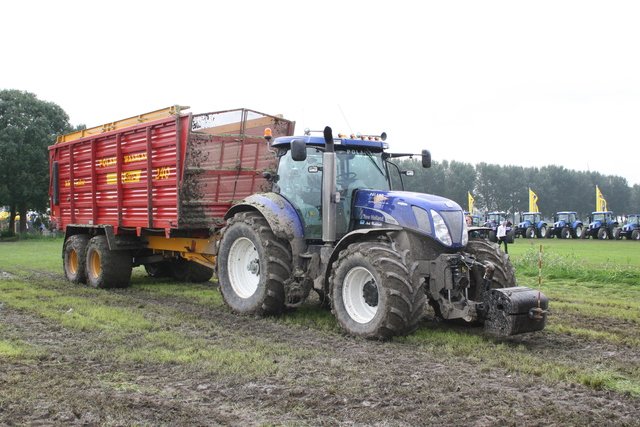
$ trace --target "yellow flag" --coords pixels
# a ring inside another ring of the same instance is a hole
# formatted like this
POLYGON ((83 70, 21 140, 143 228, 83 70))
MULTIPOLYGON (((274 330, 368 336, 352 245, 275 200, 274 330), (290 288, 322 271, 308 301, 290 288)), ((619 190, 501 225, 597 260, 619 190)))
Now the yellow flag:
POLYGON ((599 212, 608 211, 606 199, 604 198, 598 186, 596 184, 596 211, 601 211, 599 212))
POLYGON ((529 212, 539 212, 539 209, 537 205, 538 197, 530 188, 529 191, 529 212))
POLYGON ((470 214, 472 214, 474 213, 473 208, 474 210, 474 204, 475 200, 471 194, 472 193, 468 192, 468 206, 470 214))

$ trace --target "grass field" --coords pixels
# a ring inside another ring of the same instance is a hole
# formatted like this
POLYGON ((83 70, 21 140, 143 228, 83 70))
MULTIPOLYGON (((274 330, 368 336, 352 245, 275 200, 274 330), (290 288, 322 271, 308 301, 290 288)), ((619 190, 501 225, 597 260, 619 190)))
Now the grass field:
MULTIPOLYGON (((640 243, 633 241, 562 240, 556 239, 518 239, 508 247, 519 284, 537 289, 541 243, 543 264, 540 288, 550 298, 550 315, 547 327, 543 332, 518 338, 490 338, 476 328, 462 328, 435 322, 426 322, 411 336, 394 339, 399 355, 413 347, 440 360, 458 359, 486 373, 500 368, 513 375, 538 378, 549 384, 561 383, 578 384, 597 390, 607 390, 640 399, 640 264, 640 243)), ((228 325, 220 325, 179 309, 179 303, 219 313, 229 313, 213 281, 208 284, 181 284, 167 280, 151 280, 140 267, 135 269, 130 289, 109 291, 70 285, 62 276, 61 239, 42 239, 0 243, 0 303, 68 329, 100 336, 100 346, 91 349, 91 358, 121 363, 152 363, 176 365, 222 375, 257 378, 282 374, 283 364, 274 364, 273 360, 331 360, 331 349, 308 346, 290 346, 245 332, 235 335, 228 325), (207 331, 209 337, 225 337, 224 344, 184 332, 191 328, 207 331), (151 305, 139 302, 143 297, 166 301, 166 305, 151 305)), ((345 340, 330 312, 312 304, 264 321, 293 330, 313 330, 340 340, 345 340)), ((0 337, 0 359, 29 363, 46 357, 50 350, 37 340, 0 337)))

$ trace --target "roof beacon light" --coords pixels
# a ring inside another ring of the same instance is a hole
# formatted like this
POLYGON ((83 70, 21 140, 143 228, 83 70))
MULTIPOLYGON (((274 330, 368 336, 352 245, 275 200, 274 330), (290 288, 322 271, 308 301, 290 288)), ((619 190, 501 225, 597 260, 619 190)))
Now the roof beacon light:
POLYGON ((268 127, 264 129, 264 138, 268 141, 270 141, 272 138, 272 132, 271 128, 268 128, 268 127))

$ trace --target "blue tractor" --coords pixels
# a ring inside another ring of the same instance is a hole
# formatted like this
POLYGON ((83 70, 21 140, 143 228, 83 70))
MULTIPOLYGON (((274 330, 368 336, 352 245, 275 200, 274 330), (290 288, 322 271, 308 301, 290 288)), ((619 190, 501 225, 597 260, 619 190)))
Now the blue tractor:
POLYGON ((522 221, 520 222, 515 230, 515 237, 522 236, 529 238, 533 238, 535 237, 542 238, 546 237, 547 231, 547 222, 543 220, 541 212, 527 212, 522 214, 522 221))
POLYGON ((488 234, 489 240, 493 242, 497 242, 497 228, 503 221, 507 221, 507 243, 514 243, 515 231, 512 227, 513 224, 512 221, 507 218, 507 212, 491 212, 493 213, 488 213, 483 227, 491 228, 488 234))
MULTIPOLYGON (((387 339, 414 331, 424 316, 427 302, 437 317, 483 323, 487 332, 504 335, 540 330, 545 326, 548 300, 536 290, 517 286, 514 269, 507 255, 485 239, 470 239, 463 211, 457 203, 439 196, 392 189, 391 173, 396 174, 401 182, 412 171, 401 171, 392 159, 411 155, 388 153, 385 133, 377 137, 334 136, 328 126, 320 136, 310 133, 296 137, 280 137, 271 142, 277 169, 263 174, 272 191, 252 195, 233 206, 225 216, 226 222, 217 245, 217 275, 224 300, 234 313, 249 315, 271 315, 300 306, 313 290, 330 307, 340 326, 349 334, 370 339, 387 339)), ((430 152, 423 150, 422 167, 431 167, 430 152)))
POLYGON ((617 229, 617 232, 615 236, 616 239, 621 239, 625 237, 629 240, 640 240, 640 214, 631 214, 627 216, 626 223, 622 227, 617 229))
POLYGON ((595 239, 605 240, 610 239, 615 239, 619 223, 614 217, 612 211, 603 211, 601 212, 592 212, 589 219, 589 226, 582 235, 583 238, 587 239, 591 236, 595 239))
POLYGON ((554 222, 547 230, 547 237, 550 238, 556 237, 565 239, 574 238, 579 238, 583 237, 583 222, 577 218, 577 212, 569 211, 562 212, 557 212, 554 216, 554 222))

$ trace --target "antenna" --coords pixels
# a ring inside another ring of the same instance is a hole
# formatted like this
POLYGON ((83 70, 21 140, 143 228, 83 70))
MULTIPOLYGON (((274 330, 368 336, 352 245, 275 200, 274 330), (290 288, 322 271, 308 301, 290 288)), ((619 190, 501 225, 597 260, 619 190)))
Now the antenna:
POLYGON ((339 108, 348 127, 349 127, 350 133, 354 134, 353 133, 353 131, 346 117, 346 116, 341 108, 339 104, 338 103, 338 108, 339 108))

